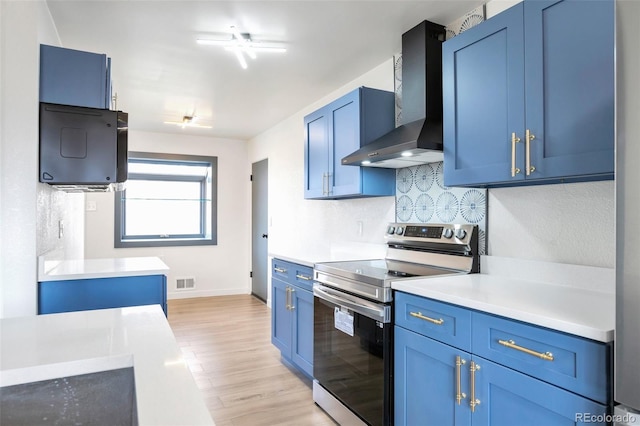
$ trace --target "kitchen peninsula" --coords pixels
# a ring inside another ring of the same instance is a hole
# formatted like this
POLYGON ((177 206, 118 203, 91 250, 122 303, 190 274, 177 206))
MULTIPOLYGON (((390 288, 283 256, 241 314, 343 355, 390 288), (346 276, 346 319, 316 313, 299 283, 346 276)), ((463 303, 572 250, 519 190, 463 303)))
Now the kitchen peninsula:
MULTIPOLYGON (((0 387, 9 386, 112 370, 133 367, 138 423, 142 425, 174 425, 178 424, 209 425, 213 422, 161 308, 154 305, 33 316, 0 320, 0 387)), ((72 407, 65 414, 70 415, 87 407, 72 407)))

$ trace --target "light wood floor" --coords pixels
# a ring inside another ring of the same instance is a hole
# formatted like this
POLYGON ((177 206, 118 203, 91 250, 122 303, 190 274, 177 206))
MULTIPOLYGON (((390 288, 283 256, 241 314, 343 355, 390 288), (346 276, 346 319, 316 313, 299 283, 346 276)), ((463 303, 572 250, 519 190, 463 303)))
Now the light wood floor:
POLYGON ((307 425, 332 426, 336 424, 312 401, 311 382, 293 369, 286 366, 281 362, 280 353, 271 343, 271 311, 264 303, 250 295, 238 295, 202 298, 168 300, 168 320, 217 426, 262 425, 307 425))

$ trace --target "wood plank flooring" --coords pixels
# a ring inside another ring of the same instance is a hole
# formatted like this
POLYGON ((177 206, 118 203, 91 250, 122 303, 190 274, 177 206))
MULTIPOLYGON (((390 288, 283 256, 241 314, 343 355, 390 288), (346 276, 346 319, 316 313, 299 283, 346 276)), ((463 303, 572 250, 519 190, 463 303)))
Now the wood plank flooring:
POLYGON ((168 320, 215 422, 219 426, 295 425, 332 426, 336 424, 312 400, 311 382, 295 370, 284 365, 281 361, 279 350, 271 344, 271 310, 262 302, 250 295, 233 295, 216 297, 168 300, 168 320))

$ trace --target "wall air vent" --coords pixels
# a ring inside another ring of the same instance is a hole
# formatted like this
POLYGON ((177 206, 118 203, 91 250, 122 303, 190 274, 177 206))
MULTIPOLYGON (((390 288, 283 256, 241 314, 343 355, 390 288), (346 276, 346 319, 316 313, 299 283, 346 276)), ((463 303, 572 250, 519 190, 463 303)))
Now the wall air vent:
POLYGON ((195 289, 195 277, 184 277, 182 278, 177 278, 176 281, 176 290, 191 290, 195 289))

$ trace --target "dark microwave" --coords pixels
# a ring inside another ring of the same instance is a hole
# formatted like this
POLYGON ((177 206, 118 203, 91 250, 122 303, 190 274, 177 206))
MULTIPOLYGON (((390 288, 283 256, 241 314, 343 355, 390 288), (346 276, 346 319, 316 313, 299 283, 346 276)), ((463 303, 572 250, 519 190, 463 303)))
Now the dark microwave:
POLYGON ((40 103, 39 164, 39 181, 58 186, 82 186, 105 187, 126 181, 127 177, 128 143, 128 114, 120 111, 44 103, 40 103))

